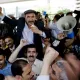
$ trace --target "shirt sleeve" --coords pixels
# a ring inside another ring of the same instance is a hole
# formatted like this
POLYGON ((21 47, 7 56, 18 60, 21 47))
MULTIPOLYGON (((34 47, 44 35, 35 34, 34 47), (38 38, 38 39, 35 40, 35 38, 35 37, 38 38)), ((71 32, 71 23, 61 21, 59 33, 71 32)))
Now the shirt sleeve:
POLYGON ((49 75, 42 75, 38 76, 36 80, 50 80, 49 77, 49 75))
POLYGON ((53 23, 52 20, 49 24, 49 28, 55 30, 57 26, 56 23, 53 23))

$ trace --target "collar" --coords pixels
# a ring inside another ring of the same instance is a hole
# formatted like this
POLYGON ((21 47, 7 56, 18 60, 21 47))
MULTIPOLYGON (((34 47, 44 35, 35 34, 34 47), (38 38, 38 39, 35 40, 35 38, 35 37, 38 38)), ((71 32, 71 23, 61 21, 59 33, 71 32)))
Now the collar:
POLYGON ((25 29, 26 27, 29 31, 31 29, 29 28, 27 23, 25 23, 25 29))
MULTIPOLYGON (((36 65, 38 60, 36 58, 33 65, 36 66, 38 65, 36 65)), ((29 62, 27 58, 28 64, 29 62)))
POLYGON ((28 26, 25 22, 25 27, 28 28, 28 26))
POLYGON ((36 65, 38 60, 37 59, 35 60, 33 65, 38 66, 36 65))
POLYGON ((31 31, 32 31, 25 22, 24 32, 25 31, 28 31, 26 32, 31 31))

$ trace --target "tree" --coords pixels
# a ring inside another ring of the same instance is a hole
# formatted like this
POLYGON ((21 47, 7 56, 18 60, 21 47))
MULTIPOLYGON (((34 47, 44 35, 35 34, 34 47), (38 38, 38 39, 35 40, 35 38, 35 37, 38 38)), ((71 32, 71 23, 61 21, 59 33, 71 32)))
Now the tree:
POLYGON ((61 9, 63 10, 59 10, 57 13, 57 14, 60 13, 64 13, 64 14, 68 12, 70 12, 70 10, 68 9, 61 9))

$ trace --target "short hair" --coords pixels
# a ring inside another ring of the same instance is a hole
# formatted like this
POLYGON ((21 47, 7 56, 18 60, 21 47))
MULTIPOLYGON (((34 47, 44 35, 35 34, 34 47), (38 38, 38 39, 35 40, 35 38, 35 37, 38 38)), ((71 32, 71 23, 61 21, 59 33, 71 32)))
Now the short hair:
POLYGON ((5 35, 4 38, 7 39, 5 38, 9 38, 13 39, 13 37, 9 35, 5 35))
POLYGON ((36 47, 35 44, 28 44, 30 45, 26 45, 24 48, 25 54, 27 52, 28 48, 35 48, 36 50, 36 52, 38 52, 36 47))
POLYGON ((62 56, 60 57, 65 58, 65 55, 72 53, 73 53, 73 56, 74 54, 79 61, 80 59, 80 54, 78 53, 77 52, 77 51, 72 49, 66 48, 62 54, 62 56))
POLYGON ((26 10, 24 13, 25 15, 30 13, 34 13, 36 16, 37 12, 34 10, 28 9, 30 10, 26 10))
POLYGON ((11 69, 13 76, 19 75, 22 76, 23 70, 22 70, 24 66, 28 64, 29 63, 25 60, 23 59, 19 59, 15 61, 14 61, 11 66, 11 69))
POLYGON ((57 13, 54 17, 56 20, 57 21, 62 17, 58 14, 57 13))
POLYGON ((72 15, 72 12, 67 12, 66 15, 72 15))

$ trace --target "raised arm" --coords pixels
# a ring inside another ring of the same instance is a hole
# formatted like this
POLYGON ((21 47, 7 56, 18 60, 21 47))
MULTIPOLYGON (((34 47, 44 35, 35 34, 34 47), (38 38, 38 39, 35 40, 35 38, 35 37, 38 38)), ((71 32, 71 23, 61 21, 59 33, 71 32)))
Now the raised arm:
POLYGON ((50 47, 48 47, 45 53, 45 55, 43 61, 43 65, 40 75, 37 79, 38 80, 50 80, 49 77, 49 68, 51 64, 56 58, 59 54, 57 51, 50 47))
POLYGON ((10 56, 8 61, 11 63, 13 63, 17 57, 17 56, 22 48, 27 44, 27 41, 23 39, 22 38, 19 45, 11 55, 12 56, 10 56))
POLYGON ((2 22, 3 21, 8 24, 12 26, 13 26, 13 29, 16 25, 17 27, 18 20, 14 19, 16 20, 11 19, 8 17, 4 15, 3 16, 2 22))
POLYGON ((1 20, 10 25, 12 25, 12 27, 13 29, 16 25, 17 27, 18 20, 14 19, 16 20, 11 19, 3 14, 1 8, 0 11, 0 20, 1 20))

